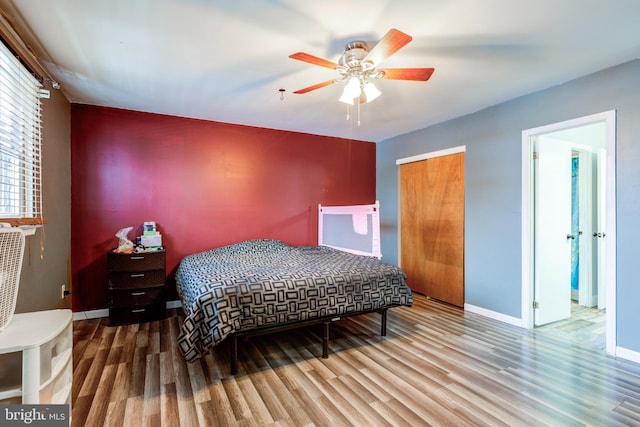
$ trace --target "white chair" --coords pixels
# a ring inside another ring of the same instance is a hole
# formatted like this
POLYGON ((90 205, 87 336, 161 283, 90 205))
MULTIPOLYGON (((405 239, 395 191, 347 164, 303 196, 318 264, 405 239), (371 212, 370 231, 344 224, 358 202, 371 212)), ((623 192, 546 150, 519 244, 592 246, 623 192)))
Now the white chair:
POLYGON ((23 231, 19 228, 14 227, 8 228, 4 228, 0 227, 0 332, 8 325, 12 318, 15 310, 20 278, 25 244, 25 237, 23 231))

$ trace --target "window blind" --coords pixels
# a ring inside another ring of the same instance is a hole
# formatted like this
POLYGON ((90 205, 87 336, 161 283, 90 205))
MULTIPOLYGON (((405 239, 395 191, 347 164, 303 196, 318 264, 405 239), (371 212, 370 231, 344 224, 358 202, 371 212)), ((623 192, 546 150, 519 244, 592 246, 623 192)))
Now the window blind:
POLYGON ((0 43, 0 222, 4 218, 23 219, 42 218, 41 175, 41 118, 40 83, 20 62, 3 43, 0 43))

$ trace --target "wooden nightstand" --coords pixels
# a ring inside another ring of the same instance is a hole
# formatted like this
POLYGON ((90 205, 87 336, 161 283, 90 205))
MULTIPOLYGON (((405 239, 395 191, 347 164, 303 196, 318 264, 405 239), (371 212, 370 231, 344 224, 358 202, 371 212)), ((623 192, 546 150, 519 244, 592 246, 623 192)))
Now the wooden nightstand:
POLYGON ((110 326, 142 322, 162 319, 166 317, 166 288, 165 284, 166 276, 165 269, 166 263, 165 250, 136 253, 123 253, 109 252, 107 261, 108 281, 108 301, 110 326))

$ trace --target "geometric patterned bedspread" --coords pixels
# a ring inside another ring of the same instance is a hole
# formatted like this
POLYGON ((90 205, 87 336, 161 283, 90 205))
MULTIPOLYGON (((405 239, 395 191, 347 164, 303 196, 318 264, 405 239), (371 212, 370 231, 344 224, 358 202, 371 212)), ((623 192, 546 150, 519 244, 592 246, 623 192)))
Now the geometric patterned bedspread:
POLYGON ((334 315, 351 314, 399 305, 412 306, 412 294, 405 282, 405 273, 398 267, 383 262, 376 258, 352 254, 326 247, 291 246, 281 241, 264 239, 247 241, 187 256, 180 262, 176 274, 177 289, 185 312, 185 317, 178 340, 179 346, 186 360, 191 362, 202 356, 232 333, 268 326, 278 325, 334 315))

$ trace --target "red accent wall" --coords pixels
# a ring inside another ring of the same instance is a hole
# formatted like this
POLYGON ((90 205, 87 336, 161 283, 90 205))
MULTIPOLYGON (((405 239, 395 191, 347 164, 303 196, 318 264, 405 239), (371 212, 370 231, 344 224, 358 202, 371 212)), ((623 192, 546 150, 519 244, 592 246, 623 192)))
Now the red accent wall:
POLYGON ((141 234, 143 221, 155 221, 166 245, 169 300, 176 299, 174 274, 180 259, 189 254, 248 239, 273 237, 295 245, 317 245, 317 204, 371 204, 375 199, 375 143, 267 129, 94 106, 72 104, 71 109, 71 233, 72 307, 74 311, 107 308, 106 277, 106 253, 118 243, 115 233, 121 228, 133 226, 130 240, 141 234))

